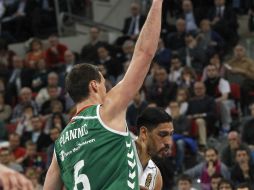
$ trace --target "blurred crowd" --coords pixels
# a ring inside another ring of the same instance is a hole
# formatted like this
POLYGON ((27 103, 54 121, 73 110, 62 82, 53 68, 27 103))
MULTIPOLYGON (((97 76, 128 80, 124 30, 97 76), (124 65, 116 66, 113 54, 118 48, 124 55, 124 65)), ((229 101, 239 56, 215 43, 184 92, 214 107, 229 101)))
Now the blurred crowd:
MULTIPOLYGON (((248 26, 251 33, 254 29, 254 5, 251 1, 229 0, 208 0, 204 1, 192 0, 165 0, 161 37, 154 60, 142 88, 136 95, 127 110, 126 118, 129 129, 135 134, 137 116, 148 106, 157 106, 162 107, 173 117, 174 129, 171 156, 165 159, 154 158, 162 173, 165 190, 171 189, 175 186, 180 190, 190 190, 195 181, 203 190, 216 190, 228 185, 228 189, 239 189, 245 186, 254 189, 254 61, 247 55, 245 46, 240 43, 245 38, 238 34, 238 15, 248 15, 249 19, 248 26), (174 24, 167 22, 169 17, 175 18, 174 24)), ((74 103, 65 91, 64 82, 65 75, 70 71, 75 64, 90 63, 97 65, 106 80, 107 91, 122 79, 130 63, 135 47, 135 43, 146 17, 141 12, 140 4, 133 2, 130 7, 130 16, 123 21, 122 35, 113 43, 101 40, 101 29, 95 26, 90 29, 90 41, 81 48, 80 52, 73 52, 67 44, 62 44, 57 35, 50 34, 46 43, 41 40, 34 30, 31 34, 35 37, 29 41, 29 47, 25 55, 21 56, 8 48, 9 38, 24 39, 28 36, 22 34, 27 26, 31 30, 47 29, 48 24, 41 26, 44 22, 30 15, 35 14, 44 19, 44 8, 48 5, 47 14, 54 27, 54 21, 53 17, 54 7, 45 1, 19 0, 0 1, 0 8, 15 3, 15 10, 10 12, 5 10, 2 19, 2 36, 0 40, 0 162, 13 169, 23 173, 32 180, 37 190, 42 189, 45 173, 50 164, 54 149, 54 142, 76 111, 74 103), (34 2, 36 9, 28 8, 34 2), (43 7, 38 7, 38 2, 42 2, 43 7)))

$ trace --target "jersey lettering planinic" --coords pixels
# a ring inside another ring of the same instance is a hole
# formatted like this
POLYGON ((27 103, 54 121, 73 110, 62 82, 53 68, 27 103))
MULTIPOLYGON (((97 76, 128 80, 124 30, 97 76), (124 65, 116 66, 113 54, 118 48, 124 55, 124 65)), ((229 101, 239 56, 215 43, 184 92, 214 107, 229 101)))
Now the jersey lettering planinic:
POLYGON ((132 189, 139 190, 137 164, 132 142, 129 132, 126 127, 127 132, 119 132, 112 129, 103 124, 99 114, 100 105, 93 105, 81 111, 78 115, 73 117, 71 121, 63 131, 55 143, 55 152, 59 166, 62 180, 64 183, 67 190, 128 190, 132 189))

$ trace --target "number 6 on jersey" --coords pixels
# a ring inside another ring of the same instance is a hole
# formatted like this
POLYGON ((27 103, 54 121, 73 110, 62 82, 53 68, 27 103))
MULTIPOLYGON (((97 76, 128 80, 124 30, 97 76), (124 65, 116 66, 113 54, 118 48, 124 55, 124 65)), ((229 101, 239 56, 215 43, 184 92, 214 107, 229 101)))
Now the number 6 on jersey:
POLYGON ((90 187, 90 183, 88 178, 87 175, 83 174, 80 174, 79 176, 79 172, 84 166, 84 160, 80 160, 82 161, 77 162, 74 167, 74 178, 75 184, 73 190, 80 190, 77 187, 77 186, 80 182, 81 184, 82 182, 83 188, 82 190, 88 190, 92 189, 90 187))

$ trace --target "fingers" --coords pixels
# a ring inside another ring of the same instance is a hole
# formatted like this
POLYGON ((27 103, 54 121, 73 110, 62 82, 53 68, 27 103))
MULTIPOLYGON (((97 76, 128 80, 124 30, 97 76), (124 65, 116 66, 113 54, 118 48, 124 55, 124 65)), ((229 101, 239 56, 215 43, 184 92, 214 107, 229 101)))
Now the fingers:
POLYGON ((1 181, 3 189, 4 190, 11 190, 11 186, 8 175, 4 175, 1 177, 1 181))
POLYGON ((17 178, 20 189, 25 190, 33 190, 34 189, 31 181, 26 178, 22 175, 18 174, 19 176, 17 178))

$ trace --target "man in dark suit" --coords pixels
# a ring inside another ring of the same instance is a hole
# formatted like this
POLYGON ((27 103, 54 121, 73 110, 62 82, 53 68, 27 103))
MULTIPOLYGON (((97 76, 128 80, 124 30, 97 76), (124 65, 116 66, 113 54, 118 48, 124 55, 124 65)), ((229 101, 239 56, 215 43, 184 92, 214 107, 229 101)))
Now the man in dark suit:
POLYGON ((135 40, 139 34, 142 27, 144 23, 146 18, 144 16, 140 14, 140 8, 139 4, 135 3, 132 3, 131 6, 130 11, 131 9, 131 16, 126 18, 124 22, 124 26, 122 31, 124 35, 128 36, 135 40))
POLYGON ((31 120, 32 122, 33 130, 30 132, 25 132, 22 137, 22 139, 21 141, 25 144, 26 142, 31 140, 33 142, 37 145, 37 151, 40 152, 43 150, 44 150, 51 144, 51 140, 49 136, 45 134, 42 130, 42 126, 43 126, 42 122, 39 116, 33 116, 31 120))
POLYGON ((228 47, 232 47, 237 43, 238 39, 237 29, 238 27, 237 18, 235 13, 232 8, 231 8, 227 6, 226 7, 225 0, 214 0, 215 6, 211 8, 208 14, 208 17, 211 22, 213 29, 217 32, 224 38, 226 42, 228 47))

